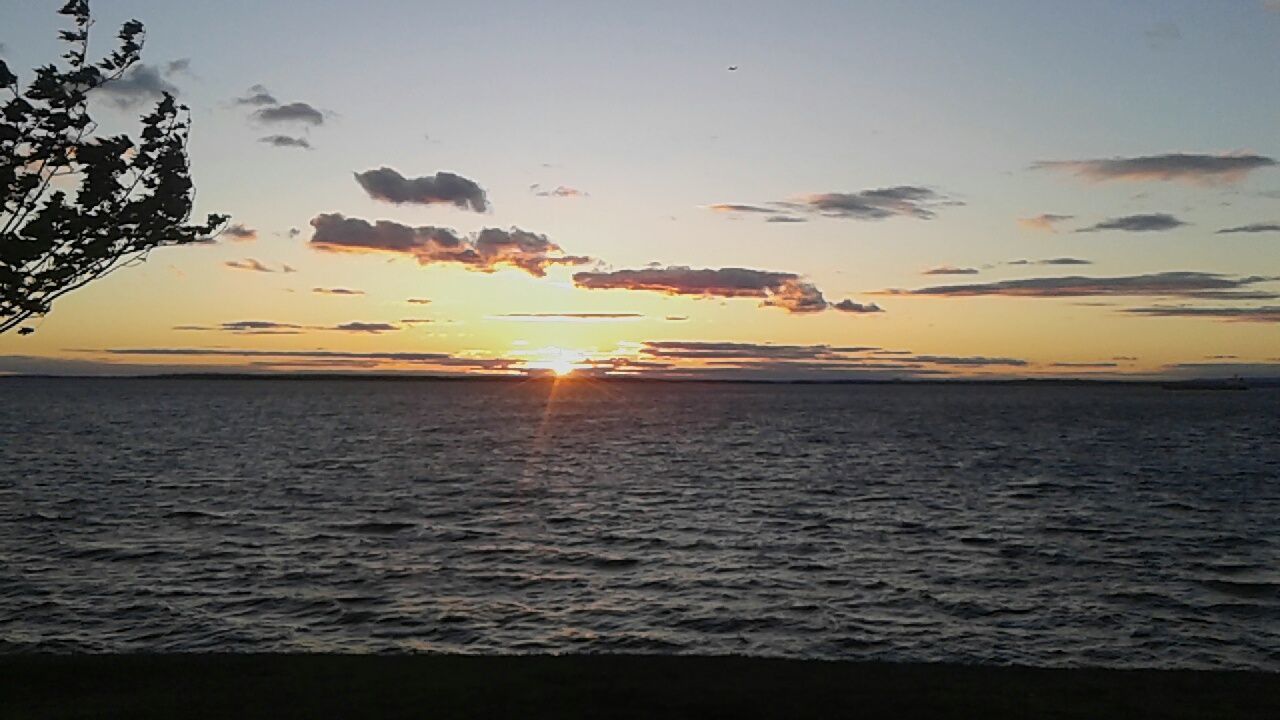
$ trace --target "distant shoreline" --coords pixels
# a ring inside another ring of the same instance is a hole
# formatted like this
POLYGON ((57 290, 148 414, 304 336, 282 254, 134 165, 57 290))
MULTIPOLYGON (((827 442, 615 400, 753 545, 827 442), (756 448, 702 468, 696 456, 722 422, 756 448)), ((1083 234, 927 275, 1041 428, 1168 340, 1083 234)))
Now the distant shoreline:
MULTIPOLYGON (((1227 383, 1225 378, 1169 379, 1063 378, 1013 378, 1001 379, 979 378, 929 379, 758 379, 603 376, 583 376, 569 380, 575 382, 690 384, 795 385, 938 386, 1099 386, 1154 387, 1177 385, 1227 383)), ((391 373, 160 373, 156 374, 113 375, 0 374, 0 380, 145 380, 149 381, 196 380, 219 381, 311 381, 400 382, 495 382, 503 383, 552 382, 557 378, 540 375, 487 375, 391 373)), ((1280 377, 1246 378, 1250 388, 1280 387, 1280 377)))
POLYGON ((636 718, 732 717, 809 718, 1280 718, 1280 673, 1237 671, 1074 669, 765 659, 734 656, 581 655, 471 656, 445 655, 281 655, 175 654, 171 655, 0 655, 0 716, 15 718, 126 717, 133 718, 425 717, 564 718, 587 717, 636 718))

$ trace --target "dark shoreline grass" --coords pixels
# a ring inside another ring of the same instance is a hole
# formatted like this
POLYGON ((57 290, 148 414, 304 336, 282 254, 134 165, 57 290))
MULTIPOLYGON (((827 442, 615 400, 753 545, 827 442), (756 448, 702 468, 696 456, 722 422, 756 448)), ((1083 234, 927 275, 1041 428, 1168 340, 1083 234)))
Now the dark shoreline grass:
POLYGON ((0 716, 8 720, 43 718, 437 718, 460 717, 549 718, 594 717, 621 718, 833 718, 1280 718, 1280 673, 1219 671, 1075 669, 810 661, 731 657, 584 655, 548 656, 357 655, 172 655, 0 655, 0 716))

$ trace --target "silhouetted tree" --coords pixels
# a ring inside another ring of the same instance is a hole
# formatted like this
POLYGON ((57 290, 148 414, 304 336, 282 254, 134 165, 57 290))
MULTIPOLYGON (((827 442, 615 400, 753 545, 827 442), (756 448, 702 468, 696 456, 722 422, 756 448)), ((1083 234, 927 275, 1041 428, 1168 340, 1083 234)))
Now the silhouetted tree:
POLYGON ((4 194, 0 212, 0 333, 13 329, 27 319, 47 313, 55 299, 130 262, 142 260, 152 248, 205 241, 227 218, 210 214, 203 225, 188 225, 194 198, 186 148, 190 122, 189 110, 166 92, 153 111, 143 116, 138 141, 125 135, 93 136, 97 126, 87 112, 88 95, 105 84, 120 79, 140 58, 144 33, 140 21, 125 22, 119 33, 119 48, 95 64, 87 59, 91 21, 87 0, 71 0, 58 12, 73 19, 74 29, 61 31, 60 38, 71 47, 63 56, 67 66, 47 65, 34 70, 35 78, 23 92, 8 66, 0 59, 0 86, 12 95, 0 108, 0 186, 4 194), (74 199, 64 188, 74 188, 74 199))

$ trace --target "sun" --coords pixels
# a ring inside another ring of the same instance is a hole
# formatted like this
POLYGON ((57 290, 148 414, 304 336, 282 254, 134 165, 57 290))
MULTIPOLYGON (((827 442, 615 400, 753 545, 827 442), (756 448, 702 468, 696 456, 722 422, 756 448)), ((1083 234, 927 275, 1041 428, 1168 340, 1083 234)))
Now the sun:
POLYGON ((574 371, 580 368, 587 357, 584 352, 560 347, 544 347, 529 353, 535 357, 526 363, 526 367, 530 369, 550 371, 557 377, 564 377, 572 375, 574 371))

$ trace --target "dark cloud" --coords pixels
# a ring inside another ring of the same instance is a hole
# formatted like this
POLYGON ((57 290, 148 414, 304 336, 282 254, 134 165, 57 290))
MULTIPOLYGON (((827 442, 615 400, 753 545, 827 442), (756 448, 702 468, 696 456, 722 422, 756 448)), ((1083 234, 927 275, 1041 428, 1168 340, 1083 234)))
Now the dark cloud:
POLYGON ((863 220, 880 220, 896 216, 904 216, 927 220, 934 218, 938 207, 963 204, 957 201, 949 199, 927 188, 918 186, 897 186, 852 193, 827 193, 811 195, 802 199, 798 206, 821 214, 825 216, 863 220))
POLYGON ((449 172, 439 172, 432 176, 406 178, 392 168, 383 167, 355 174, 356 180, 371 198, 395 204, 449 204, 465 209, 469 208, 476 212, 484 212, 488 207, 485 191, 474 181, 449 172))
POLYGON ((163 73, 167 76, 171 76, 177 74, 189 73, 191 61, 190 58, 179 58, 165 64, 163 73))
POLYGON ((1149 316, 1166 317, 1201 318, 1216 319, 1229 322, 1273 323, 1280 323, 1280 306, 1238 307, 1169 306, 1125 308, 1122 312, 1149 316))
POLYGON ((1172 153, 1163 155, 1072 161, 1042 161, 1033 163, 1032 168, 1067 172, 1092 181, 1126 180, 1131 181, 1186 181, 1202 183, 1236 182, 1255 170, 1276 165, 1277 161, 1269 157, 1252 154, 1226 154, 1218 155, 1204 154, 1172 153))
POLYGON ((844 348, 825 345, 785 345, 735 342, 686 341, 646 341, 641 351, 644 355, 664 358, 697 360, 722 359, 807 359, 838 358, 848 353, 862 352, 873 348, 844 348))
POLYGON ((1216 234, 1249 233, 1257 233, 1280 232, 1280 223, 1256 223, 1226 228, 1216 231, 1216 234))
POLYGON ((296 237, 301 234, 301 230, 295 227, 291 227, 287 232, 287 236, 291 238, 296 237))
POLYGON ((304 101, 281 105, 274 105, 262 107, 253 113, 253 117, 264 123, 299 123, 319 126, 324 123, 324 116, 322 112, 304 101))
POLYGON ((501 266, 516 267, 538 277, 545 276, 547 268, 556 265, 581 265, 591 261, 589 257, 564 255, 562 249, 544 236, 514 228, 507 230, 488 228, 469 238, 459 236, 451 229, 428 226, 412 227, 389 221, 378 221, 374 224, 358 218, 347 218, 338 213, 318 215, 310 221, 315 231, 310 243, 314 249, 336 252, 381 252, 403 254, 414 258, 422 265, 438 263, 456 263, 480 272, 493 272, 501 266))
POLYGON ((1117 362, 1055 362, 1050 364, 1050 367, 1082 369, 1096 369, 1115 368, 1119 366, 1117 362))
POLYGON ((101 351, 107 354, 118 356, 209 357, 266 358, 304 358, 324 360, 371 360, 385 362, 479 369, 506 369, 517 361, 501 358, 488 359, 459 357, 443 353, 393 352, 357 352, 314 350, 244 350, 221 348, 114 348, 101 351))
POLYGON ((856 302, 850 299, 845 299, 838 302, 831 304, 832 308, 838 311, 850 313, 880 313, 885 311, 874 303, 865 304, 856 302))
POLYGON ((429 304, 433 301, 432 300, 423 298, 410 298, 405 301, 410 304, 424 305, 429 304))
POLYGON ((1005 265, 1016 266, 1025 266, 1038 265, 1042 266, 1065 265, 1092 265, 1092 261, 1083 259, 1068 257, 1053 258, 1036 260, 1022 259, 1006 262, 1005 265))
POLYGON ((405 319, 401 319, 399 322, 406 325, 410 325, 430 323, 435 322, 431 319, 423 318, 407 318, 405 319))
POLYGON ((1230 297, 1229 291, 1245 289, 1258 283, 1273 281, 1280 278, 1262 276, 1234 277, 1213 273, 1182 271, 1118 277, 1091 277, 1075 276, 1020 279, 988 283, 928 287, 912 290, 886 290, 880 294, 951 297, 986 296, 1048 297, 1123 296, 1170 296, 1193 297, 1195 293, 1207 291, 1221 292, 1230 297))
POLYGON ((975 268, 961 267, 946 265, 923 270, 921 274, 928 275, 972 275, 977 274, 981 271, 975 268))
POLYGON ((222 323, 215 326, 182 325, 176 326, 172 329, 182 331, 217 331, 248 335, 288 335, 299 334, 307 328, 301 325, 268 321, 235 321, 222 323))
POLYGON ((249 90, 247 95, 236 99, 235 103, 240 105, 261 106, 271 106, 278 105, 278 101, 263 85, 254 85, 249 90))
POLYGON ((765 214, 778 212, 776 210, 768 207, 745 204, 723 203, 708 205, 708 209, 717 212, 744 213, 752 213, 765 214))
POLYGON ((312 149, 312 146, 306 138, 276 134, 262 137, 258 141, 276 147, 312 149))
POLYGON ((350 322, 333 326, 333 330, 353 333, 376 334, 386 332, 396 331, 400 329, 398 326, 386 323, 354 322, 350 322))
POLYGON ((967 357, 924 355, 911 355, 908 359, 917 362, 940 365, 976 367, 991 366, 1002 366, 1021 367, 1029 365, 1027 361, 1019 359, 999 357, 967 357))
POLYGON ((766 219, 766 223, 803 223, 808 221, 806 218, 789 215, 772 215, 766 219))
POLYGON ((354 296, 364 295, 366 293, 361 290, 356 290, 338 287, 339 288, 328 288, 316 287, 312 289, 312 293, 327 295, 354 296))
POLYGON ((235 241, 247 241, 256 240, 258 236, 257 231, 240 223, 236 223, 228 226, 221 232, 235 241))
POLYGON ((1054 214, 1046 213, 1031 217, 1018 219, 1018 223, 1022 226, 1028 229, 1044 232, 1057 233, 1056 225, 1061 222, 1068 221, 1074 219, 1073 215, 1054 214))
POLYGON ((1108 230, 1117 230, 1129 232, 1167 231, 1188 224, 1169 214, 1163 213, 1156 213, 1152 214, 1140 214, 1113 218, 1085 228, 1077 229, 1076 233, 1087 233, 1108 230))
POLYGON ((154 66, 139 62, 121 77, 107 82, 94 91, 104 96, 117 106, 124 109, 133 108, 145 102, 160 100, 166 93, 175 96, 179 94, 178 88, 164 78, 161 70, 154 66))
POLYGON ((817 312, 827 308, 827 303, 819 289, 792 273, 765 271, 741 268, 697 269, 681 266, 670 266, 606 272, 578 272, 572 277, 577 286, 588 289, 622 289, 660 292, 670 295, 682 295, 706 297, 753 297, 762 299, 761 305, 780 307, 795 313, 817 312))
POLYGON ((230 268, 242 270, 247 270, 266 273, 275 272, 273 269, 252 258, 240 260, 227 261, 223 264, 230 268))

